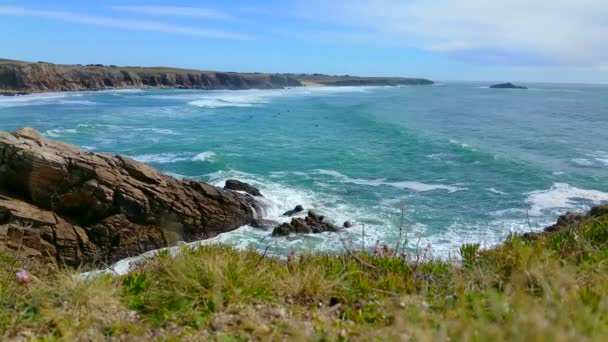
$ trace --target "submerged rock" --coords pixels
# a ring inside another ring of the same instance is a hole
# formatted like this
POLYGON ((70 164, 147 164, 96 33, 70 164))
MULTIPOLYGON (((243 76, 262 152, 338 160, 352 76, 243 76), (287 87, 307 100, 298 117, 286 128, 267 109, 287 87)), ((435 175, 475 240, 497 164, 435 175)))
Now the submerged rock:
POLYGON ((230 191, 192 180, 178 180, 126 157, 92 153, 64 143, 47 139, 31 128, 23 128, 12 133, 0 132, 0 225, 0 246, 15 250, 21 245, 27 247, 25 254, 72 266, 99 260, 108 263, 150 250, 175 244, 178 241, 191 241, 213 236, 252 223, 256 215, 254 207, 245 196, 253 200, 251 196, 230 191))
POLYGON ((297 205, 294 209, 287 211, 286 212, 281 215, 283 216, 292 216, 303 211, 304 209, 305 208, 301 205, 297 205))
POLYGON ((527 87, 523 86, 518 86, 509 82, 507 83, 495 84, 490 86, 490 88, 499 89, 528 89, 527 87))
POLYGON ((280 223, 276 221, 272 220, 264 219, 255 219, 251 224, 251 226, 255 228, 266 229, 272 229, 279 225, 280 223))
POLYGON ((324 221, 325 217, 314 213, 313 211, 309 211, 307 217, 303 218, 295 218, 289 223, 283 223, 275 228, 272 233, 273 236, 285 236, 296 233, 303 234, 329 232, 335 232, 339 230, 339 228, 331 223, 324 221))
POLYGON ((255 187, 247 183, 239 181, 239 180, 230 179, 226 181, 224 188, 224 189, 237 191, 242 191, 250 194, 253 196, 263 197, 263 196, 259 190, 255 187))

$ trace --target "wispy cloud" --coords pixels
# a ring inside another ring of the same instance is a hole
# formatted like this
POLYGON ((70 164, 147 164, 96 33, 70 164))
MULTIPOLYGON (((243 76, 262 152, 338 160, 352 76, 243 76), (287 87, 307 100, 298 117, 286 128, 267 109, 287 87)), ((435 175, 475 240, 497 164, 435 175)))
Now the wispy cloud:
POLYGON ((190 17, 204 18, 224 20, 235 19, 232 15, 224 12, 209 8, 191 7, 163 6, 133 5, 127 5, 123 6, 107 6, 107 8, 114 10, 146 15, 163 16, 190 17))
POLYGON ((450 55, 465 51, 482 53, 488 50, 497 55, 503 50, 505 56, 529 56, 531 60, 541 60, 557 64, 586 66, 608 62, 608 7, 605 0, 520 0, 498 1, 476 0, 407 0, 350 0, 347 4, 337 0, 296 0, 294 7, 288 13, 297 12, 299 16, 307 15, 306 19, 337 27, 364 30, 375 36, 374 43, 398 44, 450 55))
POLYGON ((154 32, 162 33, 186 35, 210 38, 237 40, 250 40, 254 38, 248 35, 220 30, 161 23, 152 21, 125 19, 120 19, 108 17, 87 15, 73 12, 55 11, 43 11, 13 6, 0 6, 0 15, 9 16, 37 17, 67 22, 108 27, 128 30, 154 32))

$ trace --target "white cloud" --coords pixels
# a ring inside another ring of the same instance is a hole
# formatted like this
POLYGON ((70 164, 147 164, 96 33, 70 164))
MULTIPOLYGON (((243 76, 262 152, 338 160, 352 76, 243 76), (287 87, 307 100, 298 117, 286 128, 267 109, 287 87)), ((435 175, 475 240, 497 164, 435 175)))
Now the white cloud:
POLYGON ((210 8, 188 7, 164 6, 149 6, 129 5, 127 6, 107 6, 107 8, 114 10, 146 15, 168 16, 187 17, 193 17, 215 19, 225 20, 234 19, 234 17, 229 14, 210 8))
POLYGON ((307 0, 297 4, 297 12, 306 13, 308 20, 323 20, 325 24, 365 30, 374 34, 379 41, 416 47, 438 52, 451 53, 455 51, 490 51, 494 53, 504 52, 508 56, 529 56, 533 59, 559 64, 589 66, 608 62, 608 0, 503 0, 499 1, 481 0, 411 0, 407 1, 391 0, 352 0, 348 2, 336 1, 307 0))
POLYGON ((251 36, 226 31, 161 23, 152 21, 125 19, 118 19, 109 17, 85 15, 80 13, 57 11, 41 11, 21 7, 9 6, 0 6, 0 15, 11 16, 20 16, 44 18, 68 22, 131 30, 176 34, 187 35, 211 38, 238 40, 251 40, 251 36))
POLYGON ((474 48, 474 46, 467 42, 458 40, 448 41, 448 42, 431 45, 426 49, 438 52, 450 52, 457 51, 466 50, 474 48))

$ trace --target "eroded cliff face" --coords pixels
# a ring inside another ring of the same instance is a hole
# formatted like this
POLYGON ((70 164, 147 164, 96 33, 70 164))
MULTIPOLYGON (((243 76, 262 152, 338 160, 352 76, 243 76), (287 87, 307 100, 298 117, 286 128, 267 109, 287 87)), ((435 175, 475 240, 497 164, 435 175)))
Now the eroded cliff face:
POLYGON ((72 266, 99 261, 109 263, 150 250, 172 245, 179 241, 191 241, 209 237, 252 223, 257 214, 251 205, 254 201, 250 195, 222 189, 192 180, 177 180, 145 165, 125 157, 87 152, 61 142, 49 140, 33 129, 24 128, 12 133, 0 132, 0 248, 19 250, 22 256, 37 257, 72 266))
POLYGON ((279 88, 302 85, 297 79, 284 75, 211 72, 168 68, 152 68, 62 65, 43 63, 25 63, 21 62, 9 63, 0 63, 0 92, 7 94, 52 91, 98 90, 112 88, 127 88, 160 87, 192 89, 266 89, 279 88))

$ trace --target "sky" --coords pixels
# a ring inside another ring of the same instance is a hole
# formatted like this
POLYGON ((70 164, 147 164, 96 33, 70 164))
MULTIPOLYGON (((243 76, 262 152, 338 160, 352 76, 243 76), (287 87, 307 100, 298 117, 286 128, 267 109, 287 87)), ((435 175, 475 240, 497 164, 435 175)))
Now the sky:
POLYGON ((347 0, 276 0, 256 1, 132 0, 78 1, 74 0, 34 1, 0 0, 0 58, 72 64, 101 64, 179 67, 220 71, 319 73, 344 75, 425 77, 435 80, 594 83, 608 83, 608 0, 347 0))

